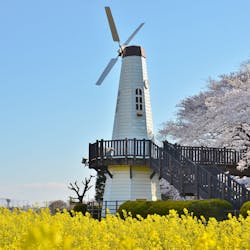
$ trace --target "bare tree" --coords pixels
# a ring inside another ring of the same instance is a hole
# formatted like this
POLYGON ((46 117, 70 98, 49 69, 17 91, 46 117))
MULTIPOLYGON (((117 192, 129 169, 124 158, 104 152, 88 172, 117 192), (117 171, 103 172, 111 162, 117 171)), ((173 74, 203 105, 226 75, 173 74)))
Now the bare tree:
POLYGON ((79 203, 83 203, 83 199, 87 192, 88 191, 92 188, 93 185, 90 185, 91 179, 95 176, 93 176, 91 174, 89 178, 85 178, 85 179, 86 180, 82 181, 83 187, 82 193, 81 190, 78 184, 77 185, 77 181, 74 182, 74 184, 70 183, 69 184, 68 188, 73 191, 74 191, 77 196, 78 197, 69 197, 74 200, 78 200, 79 203))

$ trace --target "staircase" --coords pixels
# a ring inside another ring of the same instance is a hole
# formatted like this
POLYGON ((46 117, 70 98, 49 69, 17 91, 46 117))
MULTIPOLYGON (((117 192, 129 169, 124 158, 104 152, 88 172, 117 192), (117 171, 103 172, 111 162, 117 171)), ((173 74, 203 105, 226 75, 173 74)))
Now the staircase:
POLYGON ((236 171, 236 164, 242 158, 242 153, 230 149, 224 148, 190 147, 182 146, 168 143, 167 141, 163 142, 163 147, 159 147, 150 140, 139 140, 135 139, 113 140, 101 140, 89 145, 89 168, 93 168, 97 171, 104 171, 112 177, 112 174, 108 171, 107 166, 114 165, 147 165, 151 167, 153 171, 159 174, 159 176, 165 179, 171 184, 184 196, 194 196, 199 199, 218 198, 224 199, 228 201, 233 205, 235 209, 239 209, 244 202, 250 200, 250 193, 244 185, 240 184, 231 177, 226 171, 236 171))
POLYGON ((226 164, 223 160, 227 159, 228 164, 233 164, 236 159, 237 162, 239 156, 233 150, 233 157, 225 157, 225 154, 219 154, 217 149, 216 154, 220 160, 218 161, 214 159, 214 155, 207 153, 211 149, 203 151, 207 157, 202 160, 199 154, 198 154, 193 150, 189 156, 191 159, 188 158, 188 154, 184 155, 183 150, 180 146, 175 146, 167 142, 164 142, 163 148, 158 148, 158 158, 151 157, 151 166, 153 170, 160 174, 161 177, 165 179, 179 191, 184 196, 195 196, 199 199, 220 198, 229 201, 237 210, 245 201, 250 200, 250 193, 244 185, 240 184, 236 181, 228 174, 227 174, 218 166, 226 164), (195 163, 194 156, 198 159, 199 163, 195 163), (232 159, 230 163, 228 159, 232 159), (208 160, 209 156, 211 160, 208 160))

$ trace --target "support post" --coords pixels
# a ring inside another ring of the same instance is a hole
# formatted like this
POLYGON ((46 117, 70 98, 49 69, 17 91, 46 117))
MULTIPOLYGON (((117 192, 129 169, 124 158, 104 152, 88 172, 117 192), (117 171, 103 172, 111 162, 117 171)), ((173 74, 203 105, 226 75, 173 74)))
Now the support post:
POLYGON ((199 199, 199 181, 200 183, 199 176, 199 170, 197 165, 195 165, 195 180, 196 184, 195 182, 196 186, 196 191, 197 199, 199 199))
POLYGON ((226 155, 228 154, 226 154, 227 150, 226 152, 226 147, 224 147, 224 165, 226 168, 227 164, 226 159, 227 159, 226 155))
POLYGON ((115 212, 119 211, 118 210, 118 201, 116 199, 115 205, 116 211, 115 212))
POLYGON ((145 143, 145 139, 143 139, 143 160, 145 165, 146 161, 145 156, 146 154, 145 149, 146 151, 145 143))
POLYGON ((110 177, 111 178, 113 178, 113 176, 109 170, 107 169, 106 171, 110 177))
POLYGON ((125 138, 125 158, 127 164, 128 162, 128 140, 129 139, 125 138))
POLYGON ((105 216, 106 218, 107 210, 107 201, 105 201, 105 216))
POLYGON ((156 173, 154 170, 150 176, 151 181, 152 179, 156 173))
POLYGON ((133 140, 134 144, 133 142, 134 146, 134 151, 133 154, 134 152, 133 158, 135 161, 136 157, 136 138, 134 138, 133 140))
POLYGON ((91 143, 89 143, 89 155, 88 159, 91 160, 94 158, 96 158, 96 156, 95 154, 93 158, 92 146, 91 148, 91 143))
POLYGON ((204 154, 203 156, 204 153, 203 146, 201 146, 200 157, 200 162, 202 165, 204 158, 204 154))

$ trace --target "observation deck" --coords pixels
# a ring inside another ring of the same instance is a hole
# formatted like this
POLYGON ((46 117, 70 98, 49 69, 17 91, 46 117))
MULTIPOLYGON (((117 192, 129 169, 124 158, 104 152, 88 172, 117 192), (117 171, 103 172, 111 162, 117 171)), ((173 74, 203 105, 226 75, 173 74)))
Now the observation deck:
POLYGON ((98 140, 94 143, 89 145, 89 167, 97 170, 100 169, 106 169, 106 166, 115 165, 150 165, 151 159, 160 159, 161 148, 159 147, 150 140, 142 139, 144 140, 132 139, 125 139, 123 140, 98 140))

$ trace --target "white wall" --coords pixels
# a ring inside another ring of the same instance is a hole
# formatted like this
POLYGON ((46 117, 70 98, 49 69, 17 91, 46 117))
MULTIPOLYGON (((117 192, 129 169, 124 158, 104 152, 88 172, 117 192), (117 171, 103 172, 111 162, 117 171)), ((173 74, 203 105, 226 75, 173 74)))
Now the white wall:
POLYGON ((150 175, 152 174, 152 170, 147 166, 132 166, 132 175, 130 179, 130 166, 126 165, 120 166, 109 166, 108 168, 110 172, 113 176, 113 179, 106 173, 106 178, 105 190, 103 199, 108 201, 123 200, 133 200, 140 199, 153 200, 157 200, 161 199, 159 177, 156 173, 152 179, 150 179, 150 175))
POLYGON ((153 128, 151 108, 149 86, 146 89, 145 85, 145 81, 149 82, 147 73, 146 64, 146 60, 144 57, 136 56, 127 56, 122 59, 122 63, 119 86, 113 130, 112 139, 136 138, 139 139, 153 139, 153 128), (142 116, 137 115, 135 95, 135 90, 138 88, 142 89, 143 96, 143 105, 142 116))

